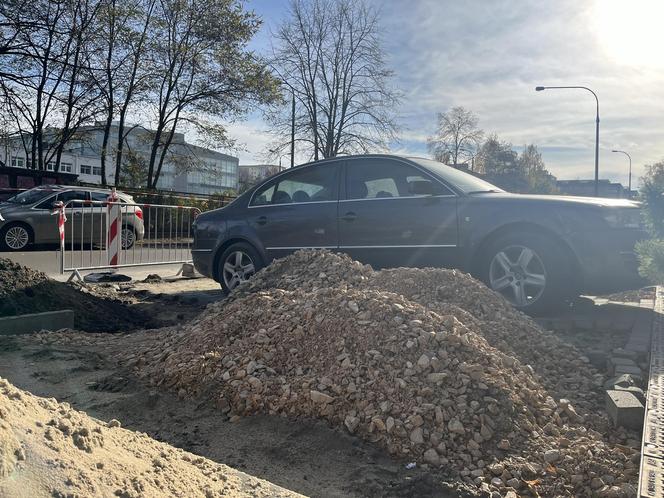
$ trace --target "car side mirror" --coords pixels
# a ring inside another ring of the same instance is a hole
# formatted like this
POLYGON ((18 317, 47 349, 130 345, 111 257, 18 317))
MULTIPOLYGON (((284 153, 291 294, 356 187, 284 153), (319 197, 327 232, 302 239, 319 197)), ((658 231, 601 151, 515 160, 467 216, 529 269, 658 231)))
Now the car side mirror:
POLYGON ((411 194, 416 195, 434 195, 434 187, 432 182, 427 180, 417 180, 409 183, 409 189, 411 194))

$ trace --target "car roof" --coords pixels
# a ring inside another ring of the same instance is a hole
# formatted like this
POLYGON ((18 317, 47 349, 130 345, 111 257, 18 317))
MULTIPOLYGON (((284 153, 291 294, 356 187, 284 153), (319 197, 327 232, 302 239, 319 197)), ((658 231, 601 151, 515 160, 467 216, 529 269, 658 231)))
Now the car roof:
MULTIPOLYGON (((35 189, 56 191, 72 189, 78 189, 93 192, 111 193, 111 189, 107 188, 95 187, 91 187, 72 185, 61 185, 42 185, 35 187, 35 189)), ((131 195, 121 191, 116 191, 118 195, 122 195, 126 197, 131 197, 131 195)))

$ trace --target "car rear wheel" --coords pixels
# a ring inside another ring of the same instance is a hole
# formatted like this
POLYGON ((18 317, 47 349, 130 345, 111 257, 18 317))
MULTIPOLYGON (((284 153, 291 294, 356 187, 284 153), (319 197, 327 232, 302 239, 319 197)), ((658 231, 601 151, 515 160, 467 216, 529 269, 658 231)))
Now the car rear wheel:
POLYGON ((506 234, 491 243, 483 256, 483 271, 482 278, 489 287, 503 296, 516 308, 526 312, 539 313, 559 307, 574 290, 571 283, 569 263, 556 243, 543 235, 535 233, 506 234))
POLYGON ((248 280, 263 267, 263 265, 260 257, 253 247, 245 243, 237 243, 228 247, 223 253, 219 259, 219 265, 217 271, 217 278, 221 285, 223 291, 227 294, 243 282, 248 280))
POLYGON ((122 249, 131 249, 136 241, 136 235, 135 230, 131 227, 123 227, 121 233, 121 241, 122 249))
POLYGON ((3 228, 0 232, 0 249, 7 251, 20 251, 25 249, 29 244, 31 240, 31 234, 29 228, 21 224, 15 224, 3 228))

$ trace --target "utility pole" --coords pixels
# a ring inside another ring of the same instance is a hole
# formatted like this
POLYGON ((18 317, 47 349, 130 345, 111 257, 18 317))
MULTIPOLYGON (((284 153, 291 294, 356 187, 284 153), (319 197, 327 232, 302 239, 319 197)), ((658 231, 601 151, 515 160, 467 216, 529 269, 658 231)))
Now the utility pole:
POLYGON ((294 158, 295 148, 295 99, 294 90, 292 90, 292 107, 291 112, 292 110, 291 123, 291 163, 290 167, 293 168, 295 162, 294 158))

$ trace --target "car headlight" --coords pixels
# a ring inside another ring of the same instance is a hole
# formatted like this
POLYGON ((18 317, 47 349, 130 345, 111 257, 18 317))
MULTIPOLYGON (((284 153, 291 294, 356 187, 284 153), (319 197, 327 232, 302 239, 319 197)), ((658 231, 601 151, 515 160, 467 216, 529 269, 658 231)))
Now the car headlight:
POLYGON ((603 215, 603 217, 608 224, 613 228, 629 228, 636 229, 643 228, 644 225, 640 209, 634 208, 627 209, 617 209, 613 210, 609 213, 603 215))

